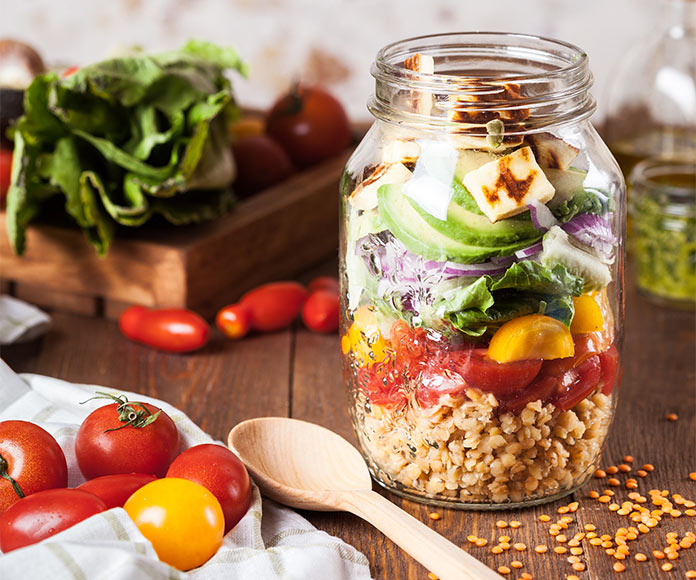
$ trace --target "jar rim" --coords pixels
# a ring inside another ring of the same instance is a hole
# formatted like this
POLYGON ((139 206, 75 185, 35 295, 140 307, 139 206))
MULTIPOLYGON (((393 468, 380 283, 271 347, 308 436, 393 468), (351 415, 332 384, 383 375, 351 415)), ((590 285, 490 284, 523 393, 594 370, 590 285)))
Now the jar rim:
POLYGON ((696 169, 693 164, 681 160, 657 157, 646 159, 638 163, 633 169, 629 177, 629 182, 634 186, 639 184, 663 191, 673 199, 683 199, 695 204, 694 193, 696 186, 696 169), (691 188, 686 185, 677 185, 658 181, 654 178, 668 174, 690 175, 694 177, 694 182, 691 188))
MULTIPOLYGON (((414 80, 419 78, 426 82, 431 81, 448 82, 460 80, 462 76, 437 73, 430 74, 411 71, 403 66, 403 62, 408 55, 434 48, 446 46, 444 43, 432 44, 433 41, 458 38, 465 39, 483 39, 487 37, 498 40, 498 45, 503 45, 502 40, 509 39, 524 40, 544 44, 549 50, 545 53, 551 55, 550 51, 553 47, 565 49, 573 55, 566 66, 549 71, 535 73, 512 75, 506 75, 505 80, 509 82, 519 82, 535 80, 553 75, 565 75, 588 66, 589 58, 587 53, 577 46, 567 42, 538 35, 509 32, 481 31, 466 31, 464 32, 452 32, 418 36, 393 42, 381 48, 376 55, 374 77, 375 73, 412 76, 414 80), (400 65, 391 64, 387 59, 400 57, 400 65), (404 50, 410 46, 410 50, 404 50)), ((524 48, 513 45, 505 45, 509 52, 526 52, 524 48)), ((482 80, 500 78, 500 74, 476 76, 482 80)), ((536 54, 542 54, 543 49, 538 49, 536 54)))
POLYGON ((508 135, 536 132, 551 125, 560 125, 588 118, 596 109, 595 100, 588 91, 593 81, 587 54, 574 44, 530 34, 476 31, 472 32, 454 32, 420 36, 391 43, 379 50, 370 71, 377 82, 376 92, 368 103, 368 108, 377 119, 414 125, 444 125, 457 132, 478 131, 485 123, 482 119, 500 118, 509 119, 505 131, 508 135), (432 100, 433 108, 408 108, 408 104, 432 100), (429 62, 428 66, 415 66, 410 63, 417 54, 421 63, 429 62), (463 124, 460 119, 474 120, 463 124))

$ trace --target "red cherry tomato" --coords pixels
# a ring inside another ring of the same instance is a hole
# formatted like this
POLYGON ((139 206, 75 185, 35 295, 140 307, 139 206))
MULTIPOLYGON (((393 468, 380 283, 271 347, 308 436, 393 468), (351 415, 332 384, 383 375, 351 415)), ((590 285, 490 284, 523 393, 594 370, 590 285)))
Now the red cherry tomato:
POLYGON ((119 318, 119 326, 122 333, 127 337, 136 340, 142 321, 149 311, 147 307, 136 305, 128 308, 122 312, 119 318))
POLYGON ((101 499, 105 504, 107 509, 118 507, 122 507, 130 496, 141 487, 157 479, 154 475, 139 473, 132 473, 130 474, 124 474, 106 475, 89 480, 81 484, 76 488, 91 493, 101 499))
POLYGON ((304 168, 335 156, 344 151, 351 142, 351 129, 349 120, 341 103, 325 90, 318 87, 308 87, 297 85, 288 94, 281 97, 273 106, 267 118, 266 133, 282 146, 297 167, 304 168))
POLYGON ((251 492, 250 481, 246 468, 233 452, 219 445, 211 444, 202 444, 190 448, 181 453, 174 461, 167 472, 167 477, 183 478, 201 485, 210 491, 220 503, 224 514, 225 524, 225 533, 232 529, 246 513, 251 502, 251 492))
POLYGON ((251 311, 247 306, 240 304, 233 304, 223 308, 217 313, 216 320, 216 325, 225 336, 232 339, 239 339, 245 336, 251 330, 252 315, 251 311))
POLYGON ((147 403, 129 402, 122 396, 119 403, 108 404, 93 411, 81 425, 76 437, 75 450, 77 461, 82 474, 88 479, 106 475, 138 473, 152 474, 162 478, 179 451, 179 437, 177 429, 171 418, 166 413, 147 403))
POLYGON ((123 312, 119 320, 119 325, 122 332, 127 338, 157 349, 170 352, 188 352, 202 348, 207 342, 210 330, 206 321, 197 314, 189 310, 183 309, 167 309, 149 310, 141 306, 131 306, 123 312))
POLYGON ((542 360, 524 360, 507 363, 499 363, 486 356, 487 349, 475 348, 452 352, 451 354, 455 370, 461 375, 469 386, 499 395, 511 393, 523 388, 530 384, 540 371, 542 364, 542 360))
POLYGON ((237 175, 233 184, 234 190, 239 197, 244 198, 282 181, 294 173, 294 169, 288 156, 281 146, 267 135, 262 134, 242 137, 232 142, 232 150, 237 168, 237 175))
POLYGON ((54 489, 38 492, 26 497, 9 508, 0 517, 0 548, 4 553, 36 543, 68 528, 91 516, 107 509, 103 501, 91 493, 78 489, 54 489))
POLYGON ((339 282, 337 278, 329 276, 319 276, 321 277, 314 278, 309 284, 307 288, 310 294, 315 291, 320 290, 326 290, 334 292, 337 294, 339 293, 339 282))
POLYGON ((252 319, 252 329, 262 332, 272 332, 288 327, 298 315, 307 296, 307 290, 297 282, 281 281, 262 285, 248 292, 241 298, 240 303, 251 311, 252 319))
POLYGON ((339 299, 338 294, 330 290, 316 290, 309 295, 302 307, 302 318, 305 325, 312 331, 323 333, 333 333, 338 329, 339 317, 339 299))
POLYGON ((600 360, 598 355, 594 355, 569 370, 560 378, 557 388, 557 392, 553 400, 554 405, 562 410, 568 410, 572 408, 592 393, 596 388, 599 382, 601 374, 600 360))
POLYGON ((11 171, 13 152, 12 150, 4 149, 0 149, 0 203, 3 202, 8 192, 11 181, 11 171))
POLYGON ((621 371, 618 351, 613 344, 607 350, 599 354, 599 359, 601 370, 600 384, 602 389, 601 393, 605 395, 610 395, 614 388, 620 381, 621 375, 621 371))
POLYGON ((67 487, 67 463, 63 452, 56 440, 44 429, 30 422, 17 420, 0 421, 0 515, 12 505, 20 500, 22 496, 15 490, 19 489, 25 497, 43 490, 67 487), (15 481, 15 487, 10 480, 15 481))

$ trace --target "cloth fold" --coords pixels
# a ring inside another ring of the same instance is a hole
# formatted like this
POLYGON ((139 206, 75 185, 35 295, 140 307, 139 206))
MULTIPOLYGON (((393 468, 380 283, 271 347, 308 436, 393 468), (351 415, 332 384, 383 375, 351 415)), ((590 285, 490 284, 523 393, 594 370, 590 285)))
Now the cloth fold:
MULTIPOLYGON (((365 556, 346 543, 315 528, 298 514, 267 499, 262 500, 257 487, 253 485, 253 500, 249 511, 227 535, 215 556, 202 566, 189 572, 181 572, 159 561, 149 541, 142 535, 123 509, 117 508, 96 515, 40 543, 0 556, 0 577, 4 580, 152 580, 209 580, 225 578, 231 580, 370 580, 369 566, 365 556)), ((183 413, 165 402, 139 394, 100 386, 75 384, 40 375, 17 375, 0 359, 0 420, 21 419, 39 424, 54 436, 64 451, 68 464, 68 486, 73 487, 85 480, 78 469, 74 453, 74 442, 80 423, 94 409, 104 404, 103 400, 86 401, 97 391, 124 394, 131 400, 150 402, 170 415, 180 431, 183 449, 199 444, 215 442, 183 413)))
POLYGON ((30 341, 46 332, 50 326, 51 320, 50 316, 33 305, 8 295, 0 295, 0 345, 30 341))

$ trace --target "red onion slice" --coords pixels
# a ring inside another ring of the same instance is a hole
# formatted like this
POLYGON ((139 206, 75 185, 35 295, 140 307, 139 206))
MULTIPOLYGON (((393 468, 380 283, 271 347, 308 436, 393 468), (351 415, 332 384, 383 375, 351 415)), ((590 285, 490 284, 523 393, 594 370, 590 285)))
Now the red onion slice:
POLYGON ((537 200, 533 199, 526 205, 530 212, 530 216, 533 224, 536 229, 542 231, 546 231, 552 227, 559 224, 558 221, 547 206, 537 200))
POLYGON ((499 275, 507 271, 508 265, 504 264, 496 264, 491 262, 487 262, 476 264, 458 264, 451 262, 447 262, 445 266, 444 273, 448 275, 463 276, 499 275))
POLYGON ((542 241, 532 245, 526 248, 519 250, 514 254, 518 259, 522 259, 529 258, 541 252, 543 248, 542 241))

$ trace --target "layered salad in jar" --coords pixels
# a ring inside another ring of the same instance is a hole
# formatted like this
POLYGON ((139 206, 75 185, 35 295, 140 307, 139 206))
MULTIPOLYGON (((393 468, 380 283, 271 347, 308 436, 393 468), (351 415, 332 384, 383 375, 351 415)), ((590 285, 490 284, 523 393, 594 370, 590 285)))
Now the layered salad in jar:
POLYGON ((342 283, 344 291, 341 345, 346 379, 351 391, 351 412, 362 450, 377 481, 398 492, 427 501, 484 507, 526 503, 561 496, 577 488, 592 474, 611 420, 620 366, 616 314, 618 292, 613 288, 620 271, 614 200, 608 188, 592 186, 591 167, 581 145, 553 131, 507 135, 503 121, 487 122, 485 135, 426 133, 378 122, 372 129, 379 153, 357 151, 343 179, 342 283))

